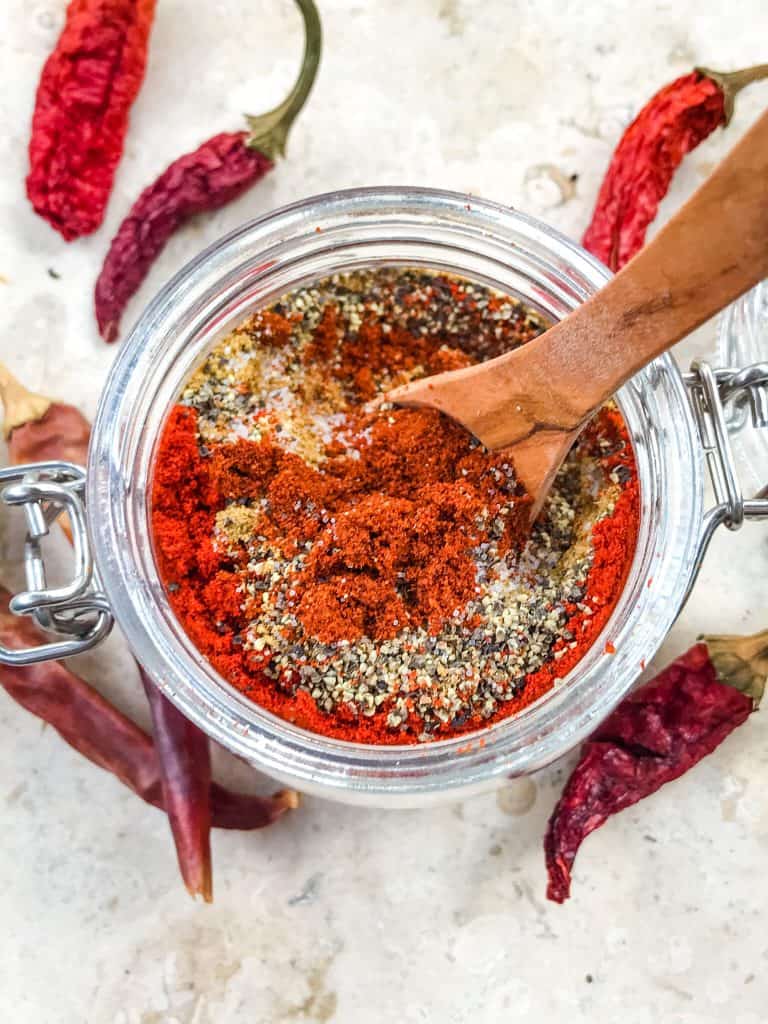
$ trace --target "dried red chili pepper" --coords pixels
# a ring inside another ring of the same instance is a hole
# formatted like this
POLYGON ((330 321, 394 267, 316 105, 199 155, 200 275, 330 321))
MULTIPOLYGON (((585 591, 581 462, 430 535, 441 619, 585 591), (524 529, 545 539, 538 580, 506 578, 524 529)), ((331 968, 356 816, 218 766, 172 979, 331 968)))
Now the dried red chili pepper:
POLYGON ((27 179, 27 194, 36 211, 69 241, 95 230, 101 224, 123 148, 130 108, 139 90, 145 71, 147 47, 156 0, 72 0, 68 7, 65 24, 54 51, 44 65, 37 92, 29 149, 30 169, 27 179))
POLYGON ((229 789, 216 782, 212 782, 210 791, 211 803, 211 823, 214 828, 247 831, 263 828, 273 823, 287 811, 296 809, 299 805, 299 794, 293 790, 281 790, 268 797, 237 792, 229 789))
POLYGON ((547 898, 561 903, 569 896, 572 864, 582 841, 612 815, 632 805, 678 777, 711 752, 758 707, 768 676, 768 630, 749 637, 721 636, 705 637, 660 673, 655 679, 626 698, 587 741, 550 819, 544 843, 548 876, 547 898))
POLYGON ((101 335, 107 343, 116 340, 123 310, 172 234, 194 215, 221 207, 234 199, 259 180, 270 170, 277 155, 283 155, 289 129, 305 102, 315 79, 321 51, 321 24, 314 0, 296 0, 305 24, 305 47, 301 70, 292 91, 283 103, 267 114, 246 118, 250 130, 215 135, 193 151, 178 158, 139 197, 113 239, 95 286, 94 298, 96 318, 101 335))
MULTIPOLYGON (((4 364, 0 363, 0 397, 4 410, 2 433, 7 442, 11 463, 16 465, 47 460, 62 460, 81 465, 86 463, 90 432, 90 424, 78 409, 69 404, 57 402, 28 390, 16 380, 4 364)), ((68 516, 64 515, 58 520, 71 542, 72 536, 68 516)))
MULTIPOLYGON (((179 714, 150 681, 143 676, 151 711, 162 771, 163 797, 168 814, 183 879, 192 896, 200 892, 207 901, 211 899, 210 832, 210 758, 207 739, 191 722, 184 726, 178 721, 179 714)), ((74 407, 53 402, 27 391, 4 367, 0 367, 0 394, 6 413, 5 431, 12 461, 17 464, 45 458, 85 461, 90 434, 90 424, 74 407)), ((67 522, 64 527, 71 541, 71 532, 67 522)))
POLYGON ((141 194, 113 239, 95 286, 94 298, 97 323, 102 336, 107 343, 116 340, 122 311, 171 235, 185 221, 197 213, 212 210, 229 202, 261 178, 274 165, 269 157, 247 145, 247 132, 218 134, 195 150, 174 161, 158 179, 141 194))
MULTIPOLYGON (((127 718, 84 681, 59 662, 47 662, 20 668, 0 664, 0 683, 14 700, 32 713, 55 728, 67 743, 94 763, 115 775, 146 802, 162 807, 162 793, 157 760, 151 740, 127 718)), ((10 595, 0 586, 0 643, 12 649, 40 644, 40 634, 29 619, 15 616, 8 609, 10 595)))
POLYGON ((656 215, 659 204, 667 192, 674 174, 682 159, 720 125, 726 126, 732 116, 735 94, 752 82, 768 77, 768 65, 762 65, 730 73, 721 73, 702 68, 678 78, 655 94, 625 131, 615 150, 601 187, 592 218, 581 243, 612 270, 618 270, 642 247, 648 227, 656 215))
MULTIPOLYGON (((73 749, 116 777, 146 802, 160 809, 165 809, 160 761, 152 739, 132 721, 114 707, 91 686, 58 661, 22 667, 13 667, 0 664, 0 684, 17 703, 54 728, 73 749)), ((270 797, 239 793, 214 782, 210 786, 211 822, 214 828, 252 830, 274 823, 286 810, 299 806, 297 794, 290 790, 279 792, 270 797)), ((8 609, 10 594, 0 586, 0 643, 12 649, 37 645, 42 637, 30 619, 14 616, 8 609)))
MULTIPOLYGON (((194 895, 200 892, 207 901, 211 898, 210 826, 211 822, 211 805, 210 756, 207 737, 166 699, 142 671, 142 677, 150 706, 162 780, 163 803, 167 810, 181 870, 187 888, 194 895)), ((91 425, 75 407, 30 392, 0 363, 0 396, 5 412, 4 432, 8 440, 11 461, 16 464, 49 459, 63 459, 81 464, 86 461, 91 425)), ((71 540, 68 522, 61 523, 71 540)))
POLYGON ((180 871, 188 891, 193 897, 200 894, 206 902, 212 902, 212 872, 210 839, 211 819, 210 796, 211 770, 210 752, 207 737, 163 696, 141 668, 141 677, 152 712, 156 747, 162 769, 163 798, 175 840, 180 871))

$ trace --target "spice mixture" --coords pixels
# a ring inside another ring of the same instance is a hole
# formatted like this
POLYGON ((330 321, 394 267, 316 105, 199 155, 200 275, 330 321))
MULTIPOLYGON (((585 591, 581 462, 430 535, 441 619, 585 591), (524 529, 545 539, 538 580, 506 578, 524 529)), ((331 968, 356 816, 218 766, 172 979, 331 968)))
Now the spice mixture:
POLYGON ((378 744, 426 741, 475 730, 516 712, 556 686, 595 641, 618 599, 634 549, 639 512, 634 456, 620 414, 611 404, 601 410, 573 448, 533 529, 528 533, 529 500, 505 454, 487 451, 462 428, 433 410, 403 409, 370 401, 407 380, 489 358, 535 337, 547 325, 521 303, 482 286, 426 271, 382 269, 330 278, 292 293, 254 315, 217 345, 187 385, 169 418, 156 457, 152 514, 158 562, 173 606, 191 639, 222 675, 259 705, 309 730, 353 741, 378 744))

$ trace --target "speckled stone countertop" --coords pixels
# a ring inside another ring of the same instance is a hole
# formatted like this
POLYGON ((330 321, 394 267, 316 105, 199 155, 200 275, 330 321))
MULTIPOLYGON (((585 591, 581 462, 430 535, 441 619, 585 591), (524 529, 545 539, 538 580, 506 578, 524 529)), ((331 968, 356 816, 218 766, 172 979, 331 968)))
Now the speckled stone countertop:
MULTIPOLYGON (((488 796, 427 811, 366 811, 310 799, 291 818, 260 834, 215 834, 215 905, 193 904, 182 889, 165 820, 0 694, 0 875, 4 882, 0 936, 0 1014, 14 1024, 380 1024, 492 1024, 521 1020, 601 1024, 760 1024, 768 1018, 766 907, 768 724, 758 715, 688 776, 613 820, 585 844, 576 867, 572 900, 562 907, 545 903, 541 837, 570 760, 488 796)), ((656 87, 698 64, 728 69, 767 60, 765 0, 663 2, 564 4, 558 0, 391 0, 387 4, 322 0, 327 52, 311 105, 294 128, 287 161, 239 201, 177 234, 128 311, 126 326, 169 275, 208 242, 247 219, 305 195, 352 185, 415 184, 469 191, 536 214, 576 238, 584 229, 601 175, 623 124, 656 87)), ((108 240, 136 193, 176 155, 217 131, 238 128, 240 111, 258 112, 279 99, 293 76, 301 46, 298 17, 287 0, 160 0, 147 79, 138 100, 105 225, 96 235, 68 246, 32 213, 23 195, 28 126, 36 78, 63 20, 64 0, 5 0, 0 9, 0 56, 7 84, 0 98, 0 353, 26 384, 78 402, 91 415, 114 351, 98 339, 91 314, 91 288, 108 240)), ((754 631, 767 622, 768 533, 753 524, 737 535, 716 536, 693 597, 655 660, 658 668, 688 646, 699 631, 754 631)), ((687 161, 661 211, 668 216, 768 101, 768 87, 755 86, 740 98, 732 127, 715 135, 687 161)), ((79 671, 146 724, 134 667, 118 635, 80 662, 79 671)), ((9 529, 0 534, 0 579, 18 582, 18 554, 9 529)), ((219 769, 244 785, 271 786, 222 754, 219 769)), ((680 360, 715 347, 711 324, 682 346, 680 360)))

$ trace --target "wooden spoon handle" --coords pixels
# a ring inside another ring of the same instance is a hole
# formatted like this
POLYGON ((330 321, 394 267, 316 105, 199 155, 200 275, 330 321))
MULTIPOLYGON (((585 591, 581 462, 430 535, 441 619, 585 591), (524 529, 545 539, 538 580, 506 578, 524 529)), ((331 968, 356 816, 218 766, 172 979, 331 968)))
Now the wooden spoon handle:
POLYGON ((390 400, 403 404, 435 406, 463 423, 489 448, 502 448, 542 432, 575 431, 586 418, 642 367, 768 275, 768 116, 766 112, 694 195, 641 252, 597 294, 540 337, 521 348, 481 364, 413 382, 389 393, 390 400))
POLYGON ((573 405, 574 426, 607 398, 633 374, 768 275, 768 110, 673 218, 608 285, 540 340, 548 349, 545 362, 551 384, 556 387, 560 380, 578 382, 577 394, 568 393, 568 406, 573 405))

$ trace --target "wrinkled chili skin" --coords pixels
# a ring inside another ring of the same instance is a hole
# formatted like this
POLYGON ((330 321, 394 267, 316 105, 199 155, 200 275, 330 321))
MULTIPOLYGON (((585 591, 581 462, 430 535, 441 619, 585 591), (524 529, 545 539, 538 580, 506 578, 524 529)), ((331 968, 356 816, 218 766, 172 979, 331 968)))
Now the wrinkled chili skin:
POLYGON ((583 246, 613 271, 620 269, 643 246, 647 229, 655 217, 660 203, 668 191, 673 175, 684 157, 725 121, 725 104, 723 90, 711 79, 695 71, 677 79, 656 93, 625 131, 614 153, 600 190, 592 219, 582 239, 583 246))
POLYGON ((82 466, 86 465, 91 429, 89 423, 75 406, 53 402, 41 419, 22 424, 13 430, 8 441, 9 456, 13 464, 31 463, 52 460, 62 460, 82 466))
POLYGON ((262 178, 273 166, 273 162, 261 152, 246 145, 247 132, 217 134, 193 151, 175 160, 156 181, 143 191, 115 235, 96 283, 94 296, 96 317, 100 333, 108 343, 117 338, 121 313, 170 237, 182 223, 199 213, 216 209, 228 203, 262 178))
POLYGON ((67 10, 65 25, 55 48, 44 65, 37 91, 29 149, 30 169, 27 179, 27 193, 34 209, 69 241, 96 230, 103 220, 128 125, 129 112, 143 80, 149 38, 156 0, 72 0, 67 10))
MULTIPOLYGON (((52 403, 40 419, 28 421, 13 429, 7 443, 10 462, 15 465, 48 461, 64 461, 83 466, 87 465, 87 456, 91 430, 89 423, 79 410, 70 405, 62 403, 52 403)), ((72 530, 69 516, 65 513, 59 518, 59 522, 68 539, 72 542, 72 530)))
MULTIPOLYGON (((200 729, 185 718, 140 669, 152 716, 153 731, 162 787, 162 804, 167 811, 183 880, 191 896, 202 895, 207 902, 212 899, 212 877, 210 839, 211 817, 211 766, 208 739, 200 729)), ((9 451, 14 462, 61 459, 85 463, 91 431, 90 423, 74 406, 53 402, 42 417, 16 426, 9 439, 9 451)), ((72 541, 71 525, 67 517, 61 517, 60 522, 68 537, 72 541)), ((77 693, 76 682, 71 683, 77 693)))
POLYGON ((570 894, 571 868, 582 841, 610 817, 656 791, 666 783, 677 778, 712 751, 753 712, 752 698, 718 679, 705 643, 696 644, 645 686, 625 698, 587 742, 550 819, 544 843, 548 879, 547 898, 561 904, 570 894))
POLYGON ((181 713, 158 689, 141 667, 140 673, 152 714, 155 744, 162 768, 163 799, 174 839, 180 871, 188 891, 192 896, 201 895, 206 902, 212 902, 212 866, 210 841, 211 821, 211 758, 207 736, 181 713))
MULTIPOLYGON (((89 684, 57 661, 21 667, 0 665, 0 685, 15 702, 55 729, 68 745, 95 764, 114 775, 144 801, 161 810, 165 809, 160 761, 152 738, 104 698, 89 684)), ((210 783, 211 825, 216 828, 246 830, 258 829, 273 823, 288 810, 297 807, 297 798, 290 790, 267 797, 233 791, 215 782, 210 783)), ((0 643, 12 649, 40 644, 42 637, 29 618, 14 616, 8 609, 10 594, 0 586, 0 643)))
MULTIPOLYGON (((146 802, 162 807, 162 792, 157 758, 150 738, 87 683, 59 662, 45 662, 23 667, 0 665, 0 684, 15 701, 55 729, 67 743, 89 760, 115 775, 146 802)), ((10 594, 0 586, 0 643, 13 649, 36 646, 41 642, 41 636, 29 618, 14 616, 9 609, 10 594)))
MULTIPOLYGON (((141 671, 152 714, 154 741, 63 664, 46 663, 25 668, 0 667, 0 683, 17 702, 53 726, 74 749, 115 775, 148 803, 167 810, 183 879, 190 893, 210 900, 212 893, 210 826, 246 829, 265 827, 296 803, 291 793, 264 798, 230 791, 212 781, 208 737, 178 711, 141 671)), ((7 442, 12 463, 59 460, 85 464, 91 431, 89 422, 75 406, 52 401, 45 409, 46 399, 28 392, 6 371, 0 379, 0 392, 8 414, 16 423, 7 442)), ((38 645, 41 639, 29 619, 21 619, 5 611, 9 596, 0 587, 0 641, 10 647, 38 645)), ((72 535, 67 517, 61 517, 59 522, 71 541, 72 535)))

